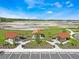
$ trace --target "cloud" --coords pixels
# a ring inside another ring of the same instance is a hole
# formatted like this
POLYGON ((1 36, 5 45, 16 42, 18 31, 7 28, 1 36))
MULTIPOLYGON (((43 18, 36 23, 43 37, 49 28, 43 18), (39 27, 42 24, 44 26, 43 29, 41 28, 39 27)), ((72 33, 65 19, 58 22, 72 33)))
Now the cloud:
POLYGON ((35 1, 33 0, 24 0, 24 2, 28 4, 28 8, 31 8, 35 6, 35 1))
POLYGON ((0 17, 12 18, 16 18, 27 19, 36 19, 38 17, 30 16, 22 12, 18 12, 12 11, 8 9, 2 8, 0 8, 0 17))
POLYGON ((70 15, 68 15, 69 13, 69 12, 65 10, 57 12, 53 12, 53 14, 51 15, 52 16, 47 19, 58 19, 56 20, 61 19, 59 20, 63 19, 64 19, 64 20, 68 18, 66 17, 70 15))
POLYGON ((53 13, 53 11, 47 11, 47 14, 49 14, 53 13))
POLYGON ((19 18, 19 16, 14 14, 12 14, 14 13, 6 9, 0 8, 0 17, 12 18, 17 18, 15 17, 19 18))
POLYGON ((47 9, 43 7, 42 7, 41 9, 47 9))
POLYGON ((72 2, 70 1, 66 1, 66 4, 70 4, 72 2))
POLYGON ((74 4, 70 1, 66 1, 67 8, 68 6, 69 8, 74 6, 74 4))
POLYGON ((66 7, 70 7, 69 8, 74 6, 74 4, 70 3, 72 4, 70 4, 66 7))
POLYGON ((39 5, 40 6, 45 4, 44 1, 45 0, 24 0, 25 3, 29 5, 28 6, 27 8, 31 8, 35 7, 39 5))
POLYGON ((62 10, 64 11, 57 12, 52 15, 52 18, 57 19, 70 20, 79 20, 79 10, 77 10, 74 12, 71 10, 62 10))
POLYGON ((55 2, 53 5, 59 8, 63 6, 62 5, 60 2, 55 2))

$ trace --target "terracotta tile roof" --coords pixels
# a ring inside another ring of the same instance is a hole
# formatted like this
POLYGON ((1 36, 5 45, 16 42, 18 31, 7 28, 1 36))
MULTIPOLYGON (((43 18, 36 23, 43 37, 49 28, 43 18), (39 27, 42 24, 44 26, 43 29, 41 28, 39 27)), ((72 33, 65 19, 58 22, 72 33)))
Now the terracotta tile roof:
POLYGON ((17 35, 17 33, 15 32, 6 32, 5 34, 6 38, 15 38, 17 35))
POLYGON ((37 30, 33 30, 32 34, 34 34, 39 33, 43 31, 43 29, 35 29, 37 30))
POLYGON ((59 38, 64 39, 69 37, 69 33, 67 32, 60 32, 58 35, 59 38))

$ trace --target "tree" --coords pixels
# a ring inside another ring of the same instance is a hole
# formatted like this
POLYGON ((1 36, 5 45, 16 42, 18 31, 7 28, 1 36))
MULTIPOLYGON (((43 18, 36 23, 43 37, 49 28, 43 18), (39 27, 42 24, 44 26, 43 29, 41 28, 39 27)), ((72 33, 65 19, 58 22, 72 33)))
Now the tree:
POLYGON ((36 38, 35 39, 38 44, 40 44, 41 41, 40 38, 39 34, 36 34, 36 38))

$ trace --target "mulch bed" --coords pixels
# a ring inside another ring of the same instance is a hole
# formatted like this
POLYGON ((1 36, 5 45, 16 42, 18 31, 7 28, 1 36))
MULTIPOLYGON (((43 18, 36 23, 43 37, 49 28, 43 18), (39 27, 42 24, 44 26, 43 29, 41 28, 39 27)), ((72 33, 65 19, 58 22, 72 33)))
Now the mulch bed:
POLYGON ((44 42, 44 44, 40 43, 40 44, 35 43, 37 42, 32 43, 34 42, 30 42, 22 46, 24 49, 53 49, 55 46, 52 45, 47 42, 44 42))
POLYGON ((59 44, 59 48, 60 47, 63 49, 79 49, 79 46, 60 46, 59 44))
POLYGON ((1 45, 0 44, 0 49, 12 49, 18 47, 15 45, 16 46, 10 45, 5 45, 7 46, 1 45))

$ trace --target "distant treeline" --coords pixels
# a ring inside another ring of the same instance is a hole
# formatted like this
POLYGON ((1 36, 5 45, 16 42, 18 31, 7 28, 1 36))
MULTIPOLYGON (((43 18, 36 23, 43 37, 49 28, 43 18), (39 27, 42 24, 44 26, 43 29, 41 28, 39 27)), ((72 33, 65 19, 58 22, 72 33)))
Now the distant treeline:
MULTIPOLYGON (((63 20, 51 19, 47 20, 39 19, 18 19, 10 18, 6 18, 0 17, 0 22, 7 22, 20 21, 65 21, 63 20)), ((73 21, 79 21, 79 20, 66 20, 66 21, 73 21)))
POLYGON ((45 21, 47 20, 43 20, 35 19, 19 19, 15 18, 17 19, 11 18, 6 18, 0 17, 0 22, 8 22, 19 21, 45 21))
POLYGON ((0 17, 0 22, 8 22, 19 21, 25 21, 25 19, 18 19, 8 18, 4 18, 0 17))

